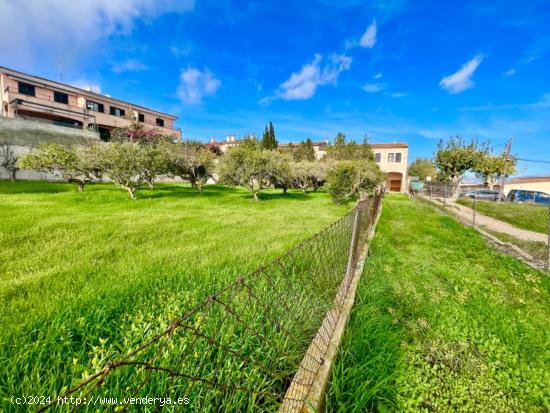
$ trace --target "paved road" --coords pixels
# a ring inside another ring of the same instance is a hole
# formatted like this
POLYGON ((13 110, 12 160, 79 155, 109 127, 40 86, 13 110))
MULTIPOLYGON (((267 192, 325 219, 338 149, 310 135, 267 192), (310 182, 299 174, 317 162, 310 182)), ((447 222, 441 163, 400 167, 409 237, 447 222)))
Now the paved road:
MULTIPOLYGON (((507 234, 522 240, 534 242, 543 242, 548 245, 548 235, 518 228, 510 224, 488 216, 476 212, 476 217, 475 222, 476 226, 484 227, 489 230, 507 234)), ((453 199, 447 199, 446 200, 448 210, 459 217, 464 222, 471 225, 473 220, 473 210, 470 208, 459 204, 453 199)), ((443 205, 443 197, 432 197, 432 201, 438 201, 443 205)))

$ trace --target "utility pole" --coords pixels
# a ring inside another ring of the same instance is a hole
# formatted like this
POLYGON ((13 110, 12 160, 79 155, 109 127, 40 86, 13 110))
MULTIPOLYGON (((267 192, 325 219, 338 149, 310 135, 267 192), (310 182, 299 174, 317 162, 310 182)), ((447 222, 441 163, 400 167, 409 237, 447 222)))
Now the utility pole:
MULTIPOLYGON (((510 157, 512 144, 512 137, 509 137, 508 143, 506 144, 505 148, 506 158, 505 162, 509 162, 510 161, 510 157)), ((504 189, 505 175, 504 172, 501 176, 499 190, 499 201, 502 201, 504 192, 503 193, 504 189)))

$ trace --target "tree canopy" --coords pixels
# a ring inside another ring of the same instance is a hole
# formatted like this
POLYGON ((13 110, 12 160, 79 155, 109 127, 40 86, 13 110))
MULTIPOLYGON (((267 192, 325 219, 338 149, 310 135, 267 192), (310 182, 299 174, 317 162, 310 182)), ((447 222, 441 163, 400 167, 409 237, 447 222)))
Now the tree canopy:
POLYGON ((32 152, 22 157, 20 164, 20 168, 47 172, 56 175, 70 182, 77 182, 79 191, 83 191, 86 184, 92 180, 100 178, 103 170, 101 157, 98 153, 101 145, 99 144, 86 147, 68 148, 62 145, 55 143, 47 143, 39 146, 36 152, 32 152))
POLYGON ((452 137, 445 143, 441 139, 437 147, 435 157, 435 161, 438 171, 438 181, 447 182, 458 183, 467 171, 472 170, 478 161, 481 155, 477 141, 473 140, 467 143, 461 137, 452 137))
POLYGON ((429 159, 425 159, 419 158, 414 161, 408 168, 408 175, 412 177, 418 177, 418 179, 423 181, 428 177, 435 179, 437 175, 437 171, 434 163, 429 159))
POLYGON ((261 190, 267 187, 272 186, 278 181, 284 181, 289 174, 288 167, 285 156, 281 152, 270 150, 265 150, 249 145, 242 145, 230 149, 220 161, 218 170, 220 181, 233 186, 241 185, 252 192, 255 200, 259 200, 259 194, 261 190))
POLYGON ((347 141, 346 135, 342 133, 338 133, 334 140, 334 143, 327 148, 326 159, 335 160, 357 160, 364 159, 374 160, 374 155, 371 148, 366 138, 360 145, 354 140, 347 141))

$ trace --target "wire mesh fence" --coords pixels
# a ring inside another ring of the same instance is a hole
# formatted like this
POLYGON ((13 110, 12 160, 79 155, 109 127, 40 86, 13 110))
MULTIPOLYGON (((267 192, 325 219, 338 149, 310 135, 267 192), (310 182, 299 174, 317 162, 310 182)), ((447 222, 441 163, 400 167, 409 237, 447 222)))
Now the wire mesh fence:
POLYGON ((380 205, 383 194, 378 192, 373 198, 359 201, 355 208, 339 220, 268 264, 245 276, 239 278, 192 309, 167 323, 156 335, 132 349, 125 349, 120 359, 107 361, 82 378, 76 378, 57 390, 57 394, 37 411, 94 411, 115 405, 117 411, 134 411, 139 403, 139 411, 156 411, 167 407, 177 411, 183 406, 191 411, 277 411, 284 401, 287 411, 296 411, 304 402, 304 393, 287 394, 287 390, 292 383, 308 388, 312 386, 339 317, 341 307, 353 276, 359 252, 364 244, 380 205), (310 346, 315 346, 315 352, 306 352, 310 346), (162 394, 162 400, 152 400, 162 394))
POLYGON ((434 205, 451 213, 467 225, 480 229, 502 241, 513 245, 527 258, 538 266, 550 271, 550 205, 538 204, 531 202, 512 202, 501 198, 498 191, 482 189, 461 193, 454 188, 445 188, 446 184, 432 185, 427 184, 420 190, 413 192, 413 196, 422 201, 430 201, 434 205), (447 194, 457 194, 451 197, 447 194))

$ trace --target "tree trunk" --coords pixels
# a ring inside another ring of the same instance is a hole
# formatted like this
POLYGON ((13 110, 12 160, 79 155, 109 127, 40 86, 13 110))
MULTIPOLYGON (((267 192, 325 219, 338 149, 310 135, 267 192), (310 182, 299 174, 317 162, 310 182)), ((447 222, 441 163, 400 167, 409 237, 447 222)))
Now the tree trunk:
POLYGON ((136 199, 136 197, 135 193, 136 189, 131 187, 127 187, 127 192, 128 190, 131 199, 134 200, 136 199))
POLYGON ((78 184, 78 190, 79 192, 83 192, 84 190, 85 182, 83 181, 79 181, 78 184))
POLYGON ((10 175, 10 180, 11 182, 15 182, 16 180, 16 172, 18 172, 14 169, 9 171, 10 175))
POLYGON ((150 179, 152 180, 148 180, 147 182, 150 189, 154 189, 154 180, 150 179))
POLYGON ((258 191, 254 191, 253 193, 254 199, 255 201, 259 201, 260 200, 258 195, 259 195, 258 191))
POLYGON ((283 187, 283 194, 287 194, 288 189, 285 185, 285 187, 283 187))

